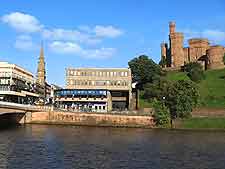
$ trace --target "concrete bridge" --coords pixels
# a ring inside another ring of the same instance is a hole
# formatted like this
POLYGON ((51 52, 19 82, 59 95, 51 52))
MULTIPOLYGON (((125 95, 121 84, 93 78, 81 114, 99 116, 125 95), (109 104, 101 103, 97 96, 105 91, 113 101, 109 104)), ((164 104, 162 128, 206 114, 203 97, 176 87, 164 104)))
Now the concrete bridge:
POLYGON ((21 123, 25 123, 26 119, 26 115, 30 113, 30 114, 34 112, 40 112, 44 111, 47 112, 52 110, 52 107, 48 106, 39 106, 29 105, 19 104, 15 103, 7 102, 0 101, 0 126, 3 125, 9 125, 21 123))

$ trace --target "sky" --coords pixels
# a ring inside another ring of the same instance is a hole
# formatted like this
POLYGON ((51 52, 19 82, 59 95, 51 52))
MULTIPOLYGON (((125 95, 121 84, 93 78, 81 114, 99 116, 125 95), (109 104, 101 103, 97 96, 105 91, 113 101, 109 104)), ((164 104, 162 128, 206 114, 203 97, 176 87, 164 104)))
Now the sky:
POLYGON ((63 1, 49 0, 19 0, 15 1, 1 0, 0 13, 0 61, 5 61, 16 64, 30 71, 36 75, 38 59, 40 51, 41 43, 43 43, 46 65, 48 83, 65 86, 65 71, 67 67, 128 67, 128 61, 138 56, 143 54, 147 55, 157 63, 160 59, 160 43, 164 41, 168 42, 168 24, 171 20, 176 22, 176 30, 184 33, 185 39, 184 46, 187 46, 187 39, 195 37, 202 37, 209 38, 211 44, 220 44, 225 46, 225 0, 190 0, 186 1, 176 0, 163 0, 159 1, 151 0, 67 0, 63 1))

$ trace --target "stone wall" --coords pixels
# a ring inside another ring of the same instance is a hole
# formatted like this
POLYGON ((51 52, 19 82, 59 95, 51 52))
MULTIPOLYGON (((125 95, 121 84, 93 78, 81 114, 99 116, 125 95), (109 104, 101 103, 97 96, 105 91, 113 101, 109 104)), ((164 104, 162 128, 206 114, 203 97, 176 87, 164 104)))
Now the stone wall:
POLYGON ((209 68, 212 69, 220 69, 225 67, 223 62, 224 52, 224 47, 222 46, 216 45, 218 46, 211 46, 209 50, 207 50, 207 55, 209 59, 209 68))
POLYGON ((25 119, 25 123, 33 123, 54 124, 67 124, 78 125, 99 126, 105 126, 124 127, 145 127, 150 128, 154 126, 154 122, 153 117, 149 116, 141 116, 121 115, 100 114, 76 113, 68 112, 67 112, 35 112, 31 113, 27 113, 25 119))

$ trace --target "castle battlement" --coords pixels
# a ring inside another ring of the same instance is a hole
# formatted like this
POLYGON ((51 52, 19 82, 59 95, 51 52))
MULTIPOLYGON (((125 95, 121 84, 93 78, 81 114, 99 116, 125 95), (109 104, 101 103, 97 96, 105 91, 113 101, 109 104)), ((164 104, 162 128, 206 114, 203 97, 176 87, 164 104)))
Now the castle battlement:
POLYGON ((183 43, 184 35, 182 32, 176 32, 176 26, 175 22, 170 22, 169 25, 169 46, 165 42, 161 44, 161 58, 165 60, 166 60, 166 67, 168 68, 172 68, 179 69, 187 63, 194 62, 198 62, 202 64, 205 68, 206 69, 217 69, 224 68, 223 58, 225 53, 225 47, 224 47, 220 45, 210 46, 209 40, 206 38, 192 38, 188 40, 189 46, 190 47, 183 47, 183 43))

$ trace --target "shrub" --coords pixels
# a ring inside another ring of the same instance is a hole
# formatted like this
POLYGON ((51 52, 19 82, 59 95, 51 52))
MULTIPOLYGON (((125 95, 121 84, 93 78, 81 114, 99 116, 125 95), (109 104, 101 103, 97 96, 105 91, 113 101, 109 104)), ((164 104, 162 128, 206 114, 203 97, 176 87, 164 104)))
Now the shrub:
POLYGON ((187 64, 184 66, 184 71, 187 72, 187 76, 193 81, 198 83, 205 78, 205 77, 202 65, 196 62, 192 62, 187 64))
POLYGON ((198 105, 200 96, 198 88, 196 84, 190 81, 185 80, 181 80, 174 83, 174 84, 169 87, 165 100, 166 105, 169 109, 171 114, 171 117, 174 119, 178 117, 183 118, 190 116, 191 111, 192 113, 193 108, 197 106, 198 105))
POLYGON ((155 99, 153 102, 154 114, 153 116, 156 123, 156 125, 160 126, 164 126, 168 124, 169 124, 170 120, 170 114, 169 110, 165 105, 165 104, 155 99))

